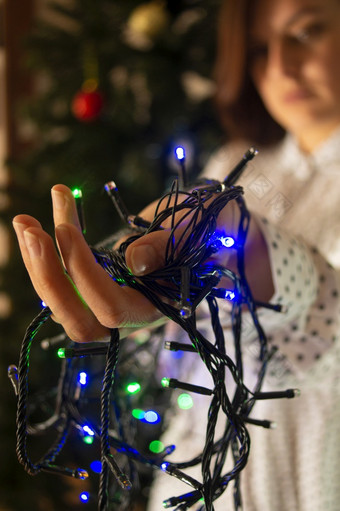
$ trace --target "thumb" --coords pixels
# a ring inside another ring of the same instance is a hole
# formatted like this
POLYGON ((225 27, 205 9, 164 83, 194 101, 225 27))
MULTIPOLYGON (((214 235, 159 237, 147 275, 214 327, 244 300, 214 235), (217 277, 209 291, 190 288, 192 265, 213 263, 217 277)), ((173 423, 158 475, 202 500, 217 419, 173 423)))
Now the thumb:
POLYGON ((169 237, 169 231, 165 230, 158 231, 147 234, 132 243, 126 250, 126 263, 134 275, 141 276, 161 268, 165 265, 165 255, 166 247, 169 237))

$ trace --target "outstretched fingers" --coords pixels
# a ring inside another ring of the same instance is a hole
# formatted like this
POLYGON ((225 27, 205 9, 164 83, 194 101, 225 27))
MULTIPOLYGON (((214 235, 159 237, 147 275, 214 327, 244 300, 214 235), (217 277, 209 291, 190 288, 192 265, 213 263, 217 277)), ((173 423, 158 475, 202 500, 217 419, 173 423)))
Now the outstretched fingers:
MULTIPOLYGON (((82 234, 74 198, 70 189, 63 185, 57 185, 52 188, 53 209, 56 237, 60 255, 57 251, 53 240, 42 228, 37 220, 27 215, 18 215, 13 222, 23 259, 36 292, 51 309, 55 320, 61 323, 69 337, 75 341, 90 341, 106 337, 109 332, 109 328, 141 326, 157 320, 161 315, 144 295, 133 289, 119 286, 96 261, 82 234)), ((126 257, 128 266, 137 277, 158 269, 164 266, 166 246, 170 232, 165 229, 160 231, 150 233, 135 241, 127 248, 126 257)), ((154 204, 147 213, 153 214, 154 204)))
POLYGON ((55 248, 53 240, 41 227, 35 219, 26 215, 19 215, 13 219, 13 225, 17 235, 23 259, 33 285, 38 295, 51 309, 55 320, 62 324, 68 336, 75 341, 89 341, 107 336, 109 332, 97 319, 93 313, 84 302, 69 277, 66 273, 55 248))
POLYGON ((55 226, 56 226, 62 223, 69 223, 76 226, 80 231, 82 231, 77 211, 76 204, 74 197, 70 189, 66 186, 62 184, 58 184, 53 186, 51 192, 53 208, 53 217, 55 226))

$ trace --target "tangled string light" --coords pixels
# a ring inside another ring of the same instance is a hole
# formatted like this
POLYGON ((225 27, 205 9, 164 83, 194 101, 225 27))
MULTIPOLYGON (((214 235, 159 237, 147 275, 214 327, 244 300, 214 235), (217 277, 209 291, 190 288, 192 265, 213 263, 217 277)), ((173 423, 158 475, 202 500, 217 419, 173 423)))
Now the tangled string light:
POLYGON ((235 510, 241 510, 240 474, 247 462, 250 445, 247 423, 269 428, 270 421, 253 419, 249 416, 257 399, 292 398, 298 393, 295 389, 266 393, 260 391, 268 362, 274 351, 268 350, 266 336, 257 317, 257 307, 268 307, 280 312, 280 306, 256 302, 253 298, 245 275, 244 252, 250 217, 243 198, 243 189, 235 184, 248 161, 255 156, 256 150, 251 148, 223 182, 203 180, 189 192, 186 187, 185 154, 183 149, 176 153, 182 170, 180 178, 160 200, 152 222, 128 213, 114 182, 107 183, 105 187, 120 215, 133 230, 133 234, 114 251, 104 248, 92 248, 96 260, 119 285, 128 286, 139 291, 166 317, 187 333, 190 343, 166 342, 166 349, 196 352, 212 376, 213 386, 208 388, 164 377, 161 385, 211 396, 205 440, 201 453, 193 459, 179 463, 168 461, 167 457, 174 448, 170 446, 157 456, 147 457, 126 441, 129 436, 119 422, 119 414, 114 418, 118 426, 113 430, 110 426, 114 412, 115 396, 112 391, 115 378, 120 345, 119 330, 112 329, 109 343, 89 347, 73 344, 58 351, 63 360, 54 415, 45 423, 29 425, 27 412, 29 356, 33 339, 51 314, 51 310, 45 306, 27 329, 22 345, 18 367, 10 366, 9 375, 18 397, 17 410, 17 457, 29 474, 35 475, 42 471, 64 474, 81 479, 88 477, 86 470, 59 466, 55 462, 65 443, 71 429, 89 423, 79 408, 80 382, 74 383, 76 361, 85 356, 106 355, 106 361, 101 389, 101 411, 99 423, 86 426, 88 435, 100 437, 101 453, 101 469, 97 508, 102 511, 110 509, 109 482, 110 472, 125 491, 132 487, 129 476, 120 467, 111 449, 129 459, 161 470, 187 484, 191 488, 188 493, 167 498, 163 503, 164 507, 184 511, 203 499, 205 511, 213 511, 215 502, 233 481, 235 510), (125 252, 130 243, 142 236, 162 229, 166 221, 171 224, 163 268, 139 277, 134 276, 126 265, 125 252), (260 367, 254 388, 248 389, 243 380, 242 337, 242 315, 245 310, 249 312, 257 333, 260 367), (36 464, 30 460, 27 450, 27 436, 55 428, 58 436, 46 454, 36 464), (226 233, 217 234, 217 217, 230 201, 235 201, 241 214, 236 239, 226 233), (228 300, 231 305, 231 321, 234 344, 233 356, 227 352, 219 315, 219 300, 228 300), (204 299, 208 302, 214 339, 207 339, 197 328, 196 310, 204 299), (228 269, 209 262, 212 255, 224 246, 237 255, 237 274, 228 269), (198 481, 184 471, 195 465, 201 465, 202 480, 198 481), (224 432, 220 438, 216 438, 216 426, 219 415, 224 415, 224 432), (225 473, 224 467, 228 455, 233 459, 233 468, 225 473), (226 385, 226 375, 231 375, 234 382, 232 393, 226 385), (220 281, 225 276, 231 284, 229 290, 221 286, 220 281))

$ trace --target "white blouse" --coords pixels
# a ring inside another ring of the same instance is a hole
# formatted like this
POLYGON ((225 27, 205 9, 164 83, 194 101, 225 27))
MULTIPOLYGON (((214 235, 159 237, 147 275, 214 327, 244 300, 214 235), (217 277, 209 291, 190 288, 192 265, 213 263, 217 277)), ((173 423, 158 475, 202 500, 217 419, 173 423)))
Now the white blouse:
MULTIPOLYGON (((279 313, 263 309, 258 315, 271 344, 278 347, 277 353, 269 364, 263 390, 297 388, 301 391, 300 398, 257 402, 251 414, 254 418, 275 421, 277 428, 271 431, 250 424, 251 450, 248 463, 241 476, 243 511, 338 511, 340 507, 340 315, 339 299, 340 286, 338 273, 335 268, 340 268, 340 130, 307 157, 299 149, 294 138, 288 135, 274 148, 260 150, 259 154, 248 166, 239 182, 244 188, 246 205, 259 220, 269 249, 275 293, 270 302, 283 304, 288 312, 279 313)), ((187 461, 201 451, 204 444, 206 417, 210 398, 194 394, 195 407, 182 411, 175 405, 168 418, 169 426, 163 438, 164 444, 177 444, 175 452, 169 457, 169 461, 187 461)), ((184 354, 180 364, 167 352, 163 366, 173 373, 165 376, 179 376, 182 380, 211 387, 211 376, 196 354, 184 354)), ((212 156, 203 175, 207 177, 223 180, 251 144, 240 143, 224 146, 212 156)), ((191 491, 190 487, 166 474, 158 473, 153 486, 148 511, 160 511, 163 500, 191 491)), ((242 339, 246 383, 250 386, 257 369, 257 347, 254 343, 254 329, 250 320, 245 317, 243 321, 242 339)), ((214 504, 215 511, 233 510, 232 484, 214 504)), ((228 347, 228 304, 220 303, 220 309, 228 347)), ((198 326, 209 335, 209 320, 203 319, 198 326)), ((201 480, 199 470, 191 468, 190 474, 201 480)), ((169 327, 167 335, 173 340, 173 329, 169 327)), ((199 503, 191 509, 199 509, 203 503, 199 503)))

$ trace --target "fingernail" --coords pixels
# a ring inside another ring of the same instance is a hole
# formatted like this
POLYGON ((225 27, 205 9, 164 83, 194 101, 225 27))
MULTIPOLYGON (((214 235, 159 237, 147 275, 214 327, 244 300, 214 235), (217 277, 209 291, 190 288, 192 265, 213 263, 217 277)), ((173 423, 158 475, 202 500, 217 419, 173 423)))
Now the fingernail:
POLYGON ((23 231, 25 243, 28 251, 31 257, 40 257, 41 255, 41 245, 38 237, 30 232, 26 230, 23 231))
POLYGON ((27 225, 17 222, 13 221, 13 227, 16 233, 19 243, 24 245, 25 243, 24 235, 24 231, 27 227, 27 225))
POLYGON ((71 235, 68 228, 62 225, 60 225, 56 227, 56 235, 60 249, 63 254, 70 252, 72 243, 72 240, 71 235))
POLYGON ((132 249, 131 253, 132 271, 135 275, 142 275, 150 272, 157 268, 157 262, 158 258, 155 249, 150 245, 141 245, 132 249))
POLYGON ((61 192, 54 190, 53 189, 51 193, 52 195, 52 199, 54 207, 58 210, 64 209, 66 205, 65 195, 61 192))

